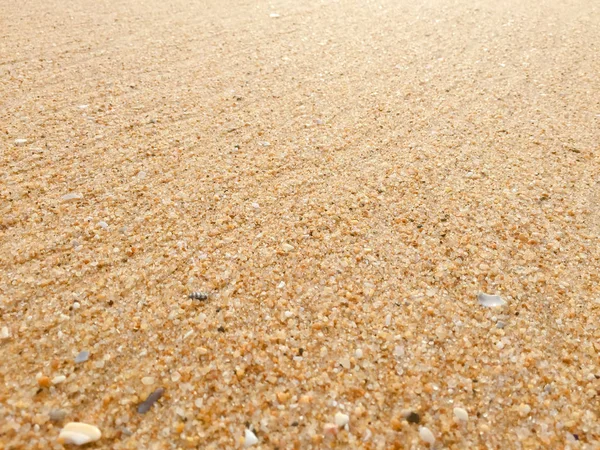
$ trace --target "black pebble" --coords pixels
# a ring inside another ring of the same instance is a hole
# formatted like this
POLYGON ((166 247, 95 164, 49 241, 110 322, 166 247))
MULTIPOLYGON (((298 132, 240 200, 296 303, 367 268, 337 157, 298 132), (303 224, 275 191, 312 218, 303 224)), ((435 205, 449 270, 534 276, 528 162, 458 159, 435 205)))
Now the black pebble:
POLYGON ((224 331, 225 333, 225 328, 222 326, 221 325, 218 329, 218 331, 223 333, 224 331))
POLYGON ((420 419, 421 419, 419 414, 414 412, 411 412, 406 418, 406 419, 409 423, 416 424, 420 423, 420 419))

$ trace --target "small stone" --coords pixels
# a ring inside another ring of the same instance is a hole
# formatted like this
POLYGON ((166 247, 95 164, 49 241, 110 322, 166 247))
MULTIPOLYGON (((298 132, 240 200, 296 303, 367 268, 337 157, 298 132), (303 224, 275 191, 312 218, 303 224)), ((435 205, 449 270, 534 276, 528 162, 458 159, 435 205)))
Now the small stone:
POLYGON ((9 329, 7 326, 3 326, 0 330, 0 339, 5 340, 10 338, 11 336, 11 334, 9 329))
POLYGON ((64 410, 60 409, 54 409, 50 411, 49 415, 49 419, 54 422, 59 422, 63 421, 67 414, 68 413, 64 410))
POLYGON ((455 407, 453 411, 454 413, 454 417, 460 421, 468 422, 468 412, 464 409, 459 407, 455 407))
POLYGON ((47 376, 41 376, 37 378, 37 382, 39 386, 43 388, 47 388, 51 386, 51 381, 49 377, 47 376))
POLYGON ((280 16, 280 14, 275 13, 271 13, 270 16, 270 18, 279 18, 280 16))
POLYGON ((102 228, 106 230, 110 229, 109 228, 109 225, 104 221, 99 221, 97 225, 102 228))
POLYGON ((141 379, 142 383, 143 384, 147 386, 152 385, 154 384, 155 380, 155 378, 153 377, 147 376, 149 377, 144 377, 141 379))
POLYGON ((75 363, 79 363, 86 362, 89 358, 89 351, 83 350, 75 357, 75 363))
POLYGON ((287 243, 283 243, 281 247, 285 252, 289 252, 293 250, 294 250, 294 246, 291 245, 287 243))
POLYGON ((252 207, 256 209, 259 209, 260 207, 260 205, 259 204, 254 202, 254 203, 251 204, 252 207))
POLYGON ((363 357, 363 350, 359 348, 355 350, 355 357, 359 359, 363 357))
POLYGON ((328 435, 333 435, 337 434, 339 428, 336 424, 330 423, 326 423, 323 428, 323 434, 328 435))
POLYGON ((20 146, 25 145, 28 141, 27 139, 19 138, 14 140, 14 144, 17 146, 20 146))
POLYGON ((427 443, 431 445, 433 445, 435 441, 435 438, 432 432, 426 427, 420 427, 419 430, 419 435, 422 440, 427 443))
POLYGON ((62 383, 66 380, 66 376, 64 375, 57 375, 59 376, 55 376, 51 381, 52 385, 56 385, 62 383))
POLYGON ((74 201, 83 199, 83 195, 79 193, 70 193, 62 196, 61 198, 63 202, 72 202, 74 201))
POLYGON ((157 389, 149 395, 145 401, 140 403, 137 410, 139 414, 144 414, 148 412, 157 401, 161 398, 164 393, 164 388, 161 387, 157 389))
POLYGON ((244 447, 249 447, 258 443, 258 439, 254 433, 251 430, 247 429, 245 431, 244 443, 244 447))
POLYGON ((349 422, 349 416, 343 413, 339 412, 335 414, 335 422, 338 427, 342 427, 346 426, 349 422))
POLYGON ((66 444, 84 445, 88 443, 96 441, 101 438, 101 431, 95 426, 79 422, 71 422, 66 424, 59 434, 59 442, 66 444))
POLYGON ((349 358, 345 357, 347 358, 342 358, 339 362, 341 366, 345 369, 350 369, 351 367, 351 363, 349 359, 349 358))
POLYGON ((525 404, 521 404, 518 408, 519 413, 522 417, 526 417, 531 412, 531 408, 529 405, 525 404))
POLYGON ((477 297, 480 304, 485 307, 495 307, 504 306, 508 303, 499 296, 495 295, 489 295, 484 293, 480 293, 477 297))

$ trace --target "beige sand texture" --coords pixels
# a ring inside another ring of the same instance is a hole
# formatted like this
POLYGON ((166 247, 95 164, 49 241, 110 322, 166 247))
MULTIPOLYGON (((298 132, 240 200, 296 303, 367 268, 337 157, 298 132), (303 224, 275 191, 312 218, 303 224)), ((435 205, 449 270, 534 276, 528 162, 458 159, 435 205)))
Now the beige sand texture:
POLYGON ((103 436, 85 448, 128 449, 235 449, 254 443, 256 449, 422 449, 467 449, 600 449, 600 4, 594 0, 271 0, 4 0, 0 10, 0 448, 60 449, 59 432, 70 421, 98 426, 103 436), (478 293, 499 294, 508 305, 489 309, 478 303, 478 293), (141 415, 137 406, 160 387, 165 394, 141 415), (211 293, 206 301, 187 298, 191 291, 211 293), (90 352, 88 361, 74 362, 81 350, 90 352))

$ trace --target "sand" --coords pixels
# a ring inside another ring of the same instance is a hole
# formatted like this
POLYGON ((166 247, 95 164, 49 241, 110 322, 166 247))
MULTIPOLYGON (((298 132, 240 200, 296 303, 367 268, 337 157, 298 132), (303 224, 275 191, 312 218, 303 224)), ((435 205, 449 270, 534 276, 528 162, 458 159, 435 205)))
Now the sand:
POLYGON ((600 449, 600 148, 600 7, 595 0, 535 0, 337 1, 30 0, 0 5, 0 448, 60 449, 59 432, 70 421, 97 426, 103 436, 85 448, 130 449, 233 449, 252 444, 257 449, 428 448, 474 449, 600 449), (500 296, 507 305, 487 308, 477 301, 480 293, 500 296), (187 298, 191 292, 208 293, 207 300, 187 298))

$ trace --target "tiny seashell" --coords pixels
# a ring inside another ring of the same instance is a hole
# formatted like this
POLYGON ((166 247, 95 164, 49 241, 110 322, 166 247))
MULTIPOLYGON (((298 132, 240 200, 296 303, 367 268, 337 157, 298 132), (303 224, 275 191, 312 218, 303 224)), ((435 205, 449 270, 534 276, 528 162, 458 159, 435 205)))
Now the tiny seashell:
POLYGON ((199 300, 203 301, 208 299, 209 298, 209 294, 206 292, 201 292, 197 291, 195 292, 191 292, 188 297, 191 299, 195 300, 199 300))
POLYGON ((489 295, 484 293, 480 293, 477 297, 480 304, 485 307, 491 307, 506 306, 507 302, 497 295, 489 295))

